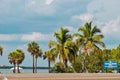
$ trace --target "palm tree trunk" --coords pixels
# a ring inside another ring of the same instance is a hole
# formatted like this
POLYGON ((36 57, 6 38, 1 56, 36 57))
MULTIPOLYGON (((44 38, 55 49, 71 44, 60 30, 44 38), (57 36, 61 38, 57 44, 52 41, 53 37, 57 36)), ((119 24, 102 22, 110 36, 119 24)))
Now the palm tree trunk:
POLYGON ((86 72, 87 68, 86 70, 86 59, 87 55, 85 53, 85 56, 83 58, 83 72, 86 72))
POLYGON ((61 54, 59 55, 60 61, 60 66, 64 65, 63 64, 63 59, 61 54))
POLYGON ((50 72, 50 58, 48 58, 48 62, 49 74, 50 72))
POLYGON ((35 67, 35 73, 37 73, 37 58, 36 56, 35 67))
POLYGON ((14 66, 13 73, 17 72, 16 71, 15 67, 16 69, 16 64, 14 62, 14 66))
POLYGON ((17 69, 18 67, 18 73, 20 73, 19 64, 18 65, 17 69))
POLYGON ((64 59, 65 68, 69 67, 67 65, 67 59, 64 59))
POLYGON ((33 56, 33 74, 35 72, 34 69, 35 69, 34 64, 34 53, 33 56))
POLYGON ((16 67, 17 69, 16 73, 20 72, 19 71, 19 68, 17 63, 16 67))
POLYGON ((16 68, 15 66, 16 70, 16 73, 20 72, 19 71, 19 65, 18 60, 14 61, 16 62, 16 68))

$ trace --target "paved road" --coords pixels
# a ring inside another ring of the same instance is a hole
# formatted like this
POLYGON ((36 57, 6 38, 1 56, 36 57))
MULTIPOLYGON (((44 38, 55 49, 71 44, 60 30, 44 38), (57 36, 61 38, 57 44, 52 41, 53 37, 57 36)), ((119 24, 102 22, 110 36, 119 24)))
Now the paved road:
POLYGON ((8 77, 7 78, 12 80, 13 79, 15 78, 17 80, 22 80, 26 78, 28 80, 43 80, 41 79, 48 80, 120 80, 120 74, 118 73, 113 73, 115 74, 111 73, 52 73, 48 74, 50 73, 46 73, 32 74, 25 74, 21 73, 23 74, 0 74, 0 78, 2 78, 0 80, 3 80, 4 77, 8 77))

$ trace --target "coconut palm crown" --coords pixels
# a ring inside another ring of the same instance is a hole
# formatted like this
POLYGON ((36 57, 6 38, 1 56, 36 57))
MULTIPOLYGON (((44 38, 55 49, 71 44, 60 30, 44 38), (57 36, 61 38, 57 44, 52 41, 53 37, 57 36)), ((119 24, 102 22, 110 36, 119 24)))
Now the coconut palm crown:
POLYGON ((88 49, 94 49, 92 48, 96 49, 94 48, 99 48, 98 44, 99 45, 103 47, 105 47, 105 45, 102 41, 102 40, 104 37, 101 33, 100 35, 101 32, 99 28, 96 27, 98 26, 93 26, 92 28, 92 22, 89 22, 85 23, 85 25, 81 27, 78 28, 78 33, 76 33, 73 35, 79 38, 76 40, 81 41, 79 42, 83 44, 81 44, 82 48, 80 50, 84 47, 84 49, 85 53, 88 49))

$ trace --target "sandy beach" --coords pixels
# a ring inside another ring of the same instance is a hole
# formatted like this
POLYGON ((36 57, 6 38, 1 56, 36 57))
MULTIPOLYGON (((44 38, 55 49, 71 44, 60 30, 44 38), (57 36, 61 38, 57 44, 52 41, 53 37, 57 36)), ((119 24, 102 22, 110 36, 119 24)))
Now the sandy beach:
POLYGON ((45 73, 33 74, 29 73, 31 74, 0 74, 0 80, 4 80, 4 79, 6 76, 8 80, 119 80, 120 78, 120 74, 118 73, 113 74, 111 73, 52 73, 48 74, 50 73, 45 73))

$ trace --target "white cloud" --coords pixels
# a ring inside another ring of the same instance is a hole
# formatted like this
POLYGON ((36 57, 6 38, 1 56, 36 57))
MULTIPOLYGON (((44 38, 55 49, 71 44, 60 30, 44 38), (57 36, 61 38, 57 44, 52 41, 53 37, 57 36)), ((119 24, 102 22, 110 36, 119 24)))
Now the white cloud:
POLYGON ((120 14, 120 10, 119 6, 120 0, 90 0, 92 1, 88 4, 87 8, 87 12, 93 14, 96 19, 99 20, 104 21, 102 20, 107 21, 108 21, 114 18, 115 18, 120 15, 119 12, 120 14))
POLYGON ((26 5, 31 6, 32 6, 36 4, 36 1, 34 0, 31 1, 27 3, 29 4, 26 5))
POLYGON ((0 41, 8 41, 19 40, 20 35, 14 34, 0 34, 0 41))
POLYGON ((71 18, 75 19, 79 19, 83 21, 89 21, 93 19, 93 15, 89 13, 85 13, 87 14, 76 15, 71 18))
POLYGON ((55 13, 56 9, 53 5, 50 5, 53 2, 53 0, 46 0, 45 2, 44 0, 30 0, 25 3, 25 10, 27 14, 35 15, 35 14, 38 14, 38 15, 53 15, 55 13), (49 6, 48 6, 49 5, 49 6))
POLYGON ((30 4, 34 4, 32 5, 36 4, 36 1, 34 0, 30 2, 32 3, 30 4))
POLYGON ((43 34, 35 32, 31 33, 33 34, 26 34, 22 35, 22 36, 21 40, 26 41, 37 41, 44 40, 42 41, 47 40, 48 40, 52 38, 52 35, 50 34, 43 34))
POLYGON ((120 28, 120 17, 117 17, 117 18, 106 23, 105 24, 102 28, 102 32, 105 36, 105 39, 106 37, 109 41, 109 39, 112 40, 120 40, 120 36, 119 38, 120 30, 119 32, 120 28))
POLYGON ((45 4, 46 3, 48 5, 49 5, 55 0, 46 0, 45 4))
POLYGON ((107 47, 113 48, 119 44, 120 42, 120 36, 119 38, 120 30, 119 32, 120 28, 120 10, 119 6, 120 0, 91 0, 87 7, 87 13, 90 13, 94 15, 94 21, 92 22, 97 23, 94 25, 96 25, 101 29, 104 36, 104 40, 107 45, 107 47))
POLYGON ((34 32, 30 34, 0 34, 0 41, 21 41, 19 40, 24 41, 46 41, 52 39, 52 34, 45 34, 34 32))

